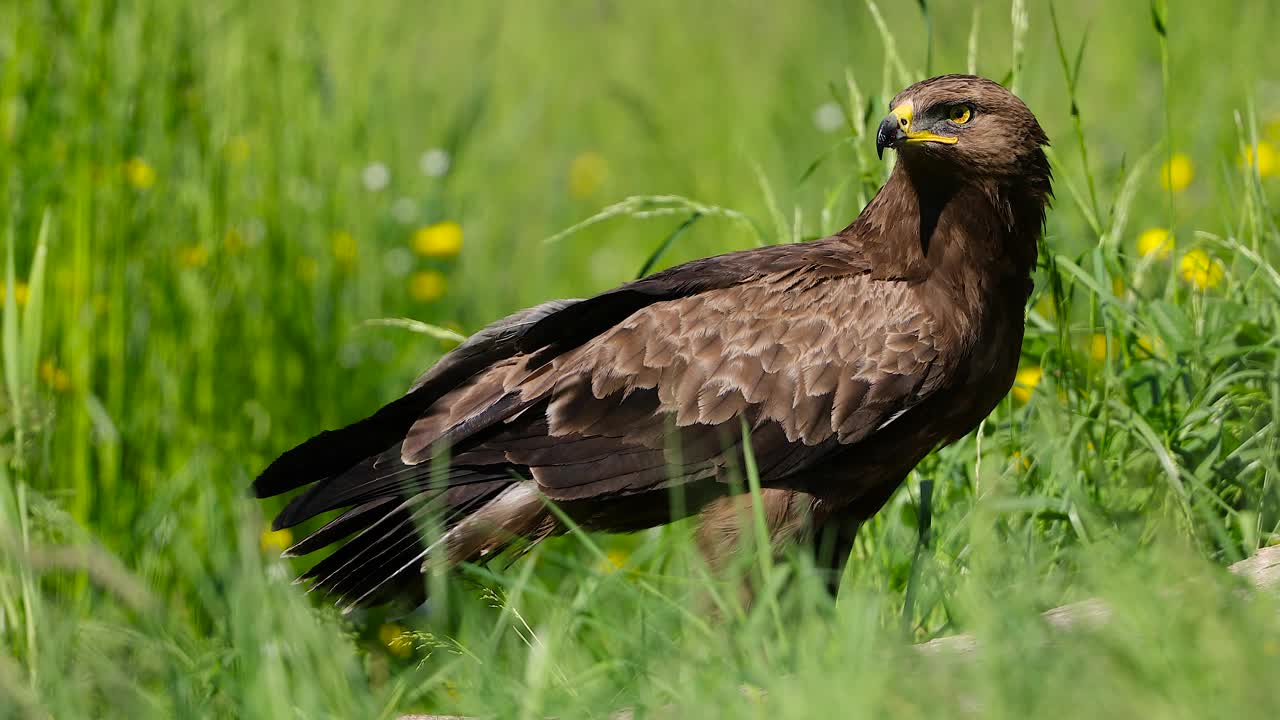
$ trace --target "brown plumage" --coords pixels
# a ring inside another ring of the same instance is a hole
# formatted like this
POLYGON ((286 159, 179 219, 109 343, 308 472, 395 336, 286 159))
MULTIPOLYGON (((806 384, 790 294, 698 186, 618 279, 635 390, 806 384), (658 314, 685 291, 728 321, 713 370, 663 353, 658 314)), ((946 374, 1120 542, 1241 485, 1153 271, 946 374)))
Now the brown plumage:
POLYGON ((440 360, 401 398, 344 430, 322 433, 278 458, 253 484, 258 497, 272 496, 308 485, 274 520, 278 529, 342 507, 347 510, 288 551, 298 556, 350 538, 303 576, 350 607, 402 596, 421 597, 424 565, 486 560, 518 540, 535 541, 564 530, 545 502, 552 501, 579 524, 596 530, 629 531, 667 522, 681 512, 702 514, 701 545, 713 560, 734 548, 738 532, 733 479, 740 476, 744 425, 757 462, 768 524, 778 544, 830 527, 837 548, 827 561, 842 564, 855 528, 878 510, 917 462, 933 449, 966 435, 991 411, 1013 383, 1022 338, 1024 311, 1051 188, 1045 135, 1024 103, 992 81, 970 76, 942 76, 913 85, 897 97, 877 136, 877 148, 894 147, 900 158, 888 181, 854 223, 835 235, 815 241, 736 252, 679 265, 586 300, 553 301, 493 323, 440 360), (674 486, 682 488, 680 503, 670 501, 674 486))

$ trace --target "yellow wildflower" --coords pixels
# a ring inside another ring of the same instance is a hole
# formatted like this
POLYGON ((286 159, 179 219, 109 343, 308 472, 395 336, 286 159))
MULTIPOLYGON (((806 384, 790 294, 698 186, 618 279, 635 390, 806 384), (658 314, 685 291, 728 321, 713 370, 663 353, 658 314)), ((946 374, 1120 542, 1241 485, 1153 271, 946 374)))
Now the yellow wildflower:
POLYGON ((316 258, 304 255, 297 258, 295 270, 298 278, 305 283, 312 283, 318 275, 319 269, 319 265, 316 258))
MULTIPOLYGON (((25 306, 29 300, 30 292, 28 284, 25 281, 17 280, 13 288, 13 296, 18 306, 25 306)), ((6 285, 0 281, 0 305, 7 301, 8 294, 6 285)))
POLYGON ((1183 256, 1180 265, 1180 273, 1183 279, 1198 289, 1205 290, 1214 288, 1222 281, 1224 274, 1223 266, 1219 261, 1211 257, 1201 249, 1192 249, 1183 256))
POLYGON ((1185 153, 1175 153, 1170 160, 1163 164, 1161 171, 1161 182, 1163 187, 1178 192, 1186 189, 1190 184, 1194 176, 1194 169, 1190 158, 1185 153))
POLYGON ((1137 347, 1145 353, 1149 357, 1156 357, 1162 354, 1163 346, 1163 342, 1160 338, 1146 335, 1137 338, 1136 343, 1137 347))
POLYGON ((1102 333, 1094 333, 1090 335, 1088 343, 1088 353, 1091 360, 1101 363, 1107 359, 1108 355, 1108 345, 1107 336, 1102 333))
POLYGON ((1029 470, 1032 464, 1031 460, 1020 451, 1016 450, 1011 453, 1010 459, 1012 460, 1015 467, 1024 470, 1029 470))
POLYGON ((1014 385, 1011 392, 1015 400, 1024 403, 1029 401, 1033 392, 1043 377, 1043 370, 1038 365, 1021 369, 1016 373, 1014 385))
POLYGON ((629 560, 630 554, 624 550, 617 548, 611 548, 606 553, 605 558, 601 560, 598 567, 598 571, 604 574, 611 574, 623 568, 629 560))
POLYGON ((457 255, 462 245, 463 233, 459 223, 452 221, 445 221, 425 226, 415 231, 412 237, 412 245, 415 252, 421 256, 447 258, 457 255))
POLYGON ((583 198, 590 196, 599 190, 608 177, 609 172, 606 160, 599 152, 589 151, 580 154, 572 160, 569 170, 568 185, 570 194, 574 197, 583 198))
POLYGON ((178 261, 181 266, 189 268, 195 268, 203 266, 208 262, 209 256, 207 249, 201 244, 195 243, 179 249, 178 254, 178 261))
POLYGON ((156 172, 142 157, 133 157, 123 165, 123 170, 126 181, 137 190, 146 190, 153 186, 156 180, 156 172))
POLYGON ((385 646, 392 655, 401 658, 407 658, 413 654, 413 638, 411 633, 401 625, 394 623, 385 623, 379 629, 378 634, 380 642, 385 646))
POLYGON ((1255 146, 1246 149, 1242 159, 1244 166, 1252 169, 1256 166, 1259 176, 1265 178, 1280 173, 1280 154, 1273 145, 1265 141, 1261 141, 1255 146))
POLYGON ((340 230, 332 236, 332 249, 334 257, 340 267, 349 268, 354 265, 358 255, 358 246, 353 236, 345 230, 340 230))
POLYGON ((224 149, 227 159, 233 163, 241 163, 248 159, 250 152, 250 145, 248 139, 243 135, 235 135, 229 139, 224 149))
POLYGON ((1173 237, 1168 229, 1160 227, 1153 227, 1145 230, 1140 233, 1137 240, 1137 249, 1142 258, 1153 256, 1157 259, 1163 260, 1168 258, 1174 246, 1173 237))
POLYGON ((263 552, 272 553, 282 553, 293 544, 293 539, 291 531, 287 528, 278 530, 271 530, 269 527, 262 532, 260 539, 260 546, 263 552))
POLYGON ((68 373, 63 369, 56 366, 52 360, 45 359, 39 366, 38 373, 41 380, 52 388, 55 392, 64 392, 70 389, 71 385, 68 373))
POLYGON ((447 288, 447 281, 444 275, 437 271, 430 270, 414 272, 410 279, 410 294, 413 299, 419 302, 430 302, 438 299, 443 296, 447 288))

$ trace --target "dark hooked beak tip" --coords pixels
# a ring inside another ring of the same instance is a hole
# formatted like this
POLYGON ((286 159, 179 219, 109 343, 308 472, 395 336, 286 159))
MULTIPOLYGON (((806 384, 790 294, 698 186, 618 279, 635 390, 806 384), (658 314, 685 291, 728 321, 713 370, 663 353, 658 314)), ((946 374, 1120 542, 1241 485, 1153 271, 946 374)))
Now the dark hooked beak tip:
POLYGON ((900 130, 896 116, 891 114, 882 121, 879 126, 876 137, 876 142, 877 154, 879 158, 883 159, 883 152, 886 147, 892 147, 900 139, 899 134, 900 130))

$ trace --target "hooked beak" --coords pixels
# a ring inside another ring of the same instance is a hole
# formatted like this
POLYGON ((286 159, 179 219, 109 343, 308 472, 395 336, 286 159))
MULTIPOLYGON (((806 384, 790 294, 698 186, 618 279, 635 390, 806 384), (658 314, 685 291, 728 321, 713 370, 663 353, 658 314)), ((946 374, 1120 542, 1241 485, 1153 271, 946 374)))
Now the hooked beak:
POLYGON ((884 118, 878 128, 876 138, 877 156, 882 158, 885 147, 897 148, 904 144, 918 144, 928 142, 947 144, 956 144, 957 137, 940 135, 924 130, 912 130, 913 106, 911 101, 906 101, 894 108, 889 115, 884 118))
POLYGON ((876 136, 876 148, 878 158, 883 158, 883 152, 886 147, 896 147, 897 143, 905 139, 905 135, 900 131, 897 119, 895 115, 891 114, 883 119, 879 126, 876 136))

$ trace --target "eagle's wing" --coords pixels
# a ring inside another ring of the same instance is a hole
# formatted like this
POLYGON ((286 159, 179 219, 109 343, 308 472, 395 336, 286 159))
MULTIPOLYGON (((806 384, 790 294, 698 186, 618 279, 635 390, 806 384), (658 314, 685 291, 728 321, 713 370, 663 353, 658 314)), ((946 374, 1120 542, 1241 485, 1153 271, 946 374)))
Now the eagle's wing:
POLYGON ((657 302, 685 297, 701 292, 748 283, 768 273, 789 270, 820 274, 841 274, 865 268, 827 239, 808 243, 757 248, 700 259, 664 270, 585 300, 557 300, 519 311, 484 328, 447 354, 418 379, 407 394, 380 409, 376 414, 336 431, 324 431, 278 457, 255 480, 251 488, 257 498, 272 497, 335 475, 395 445, 413 422, 445 394, 483 375, 490 367, 518 355, 536 352, 544 359, 580 345, 641 308, 657 302))
MULTIPOLYGON (((916 301, 910 282, 874 280, 844 244, 822 241, 721 256, 680 266, 597 297, 559 307, 542 306, 485 331, 438 364, 407 398, 418 394, 416 412, 395 416, 395 431, 342 457, 350 465, 335 467, 282 511, 275 525, 288 526, 327 510, 352 508, 293 549, 305 553, 359 530, 364 531, 308 573, 322 587, 365 603, 418 567, 429 549, 418 541, 413 515, 434 512, 446 531, 524 534, 546 527, 531 512, 527 478, 548 498, 565 501, 611 501, 675 484, 718 478, 741 456, 741 428, 745 419, 763 483, 778 483, 881 428, 934 392, 945 380, 949 365, 934 318, 916 301), (463 523, 477 515, 488 518, 485 531, 463 523)), ((510 538, 451 538, 449 551, 501 548, 510 538)), ((260 481, 259 493, 307 482, 260 481)), ((610 502, 613 512, 626 512, 626 503, 610 502)), ((271 467, 263 477, 285 477, 271 467)), ((620 517, 616 527, 632 526, 620 517)))

